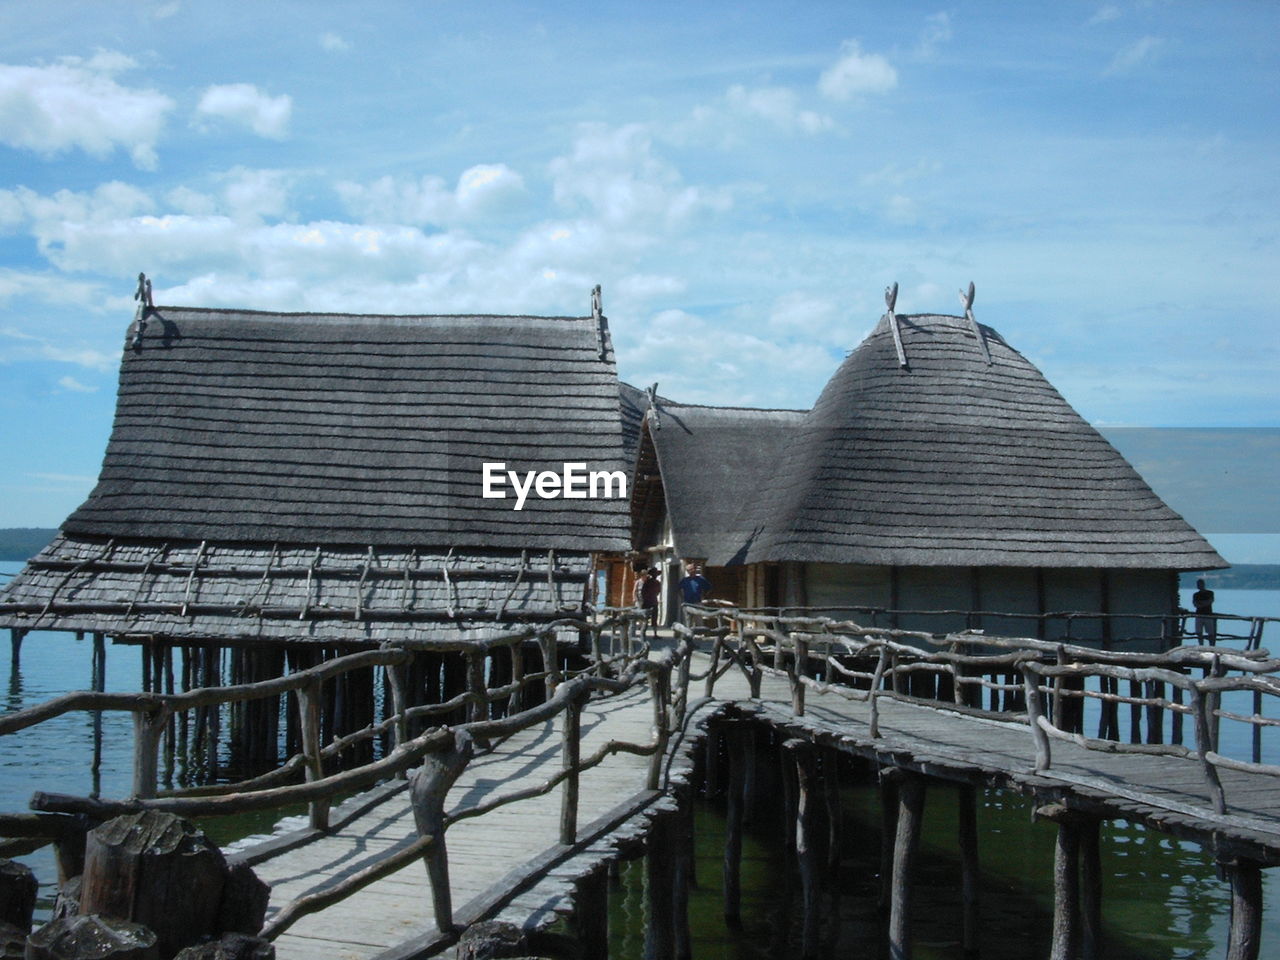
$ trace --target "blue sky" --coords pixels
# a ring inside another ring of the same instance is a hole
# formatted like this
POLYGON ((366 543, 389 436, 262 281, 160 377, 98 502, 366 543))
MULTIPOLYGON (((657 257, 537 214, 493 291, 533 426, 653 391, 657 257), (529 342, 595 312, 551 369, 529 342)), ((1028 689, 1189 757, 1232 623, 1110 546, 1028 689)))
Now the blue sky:
POLYGON ((804 408, 883 311, 883 287, 897 280, 902 312, 957 312, 957 288, 977 283, 976 313, 1037 364, 1087 418, 1102 426, 1277 427, 1280 169, 1280 6, 1267 3, 646 3, 179 3, 0 4, 0 438, 9 466, 0 482, 0 525, 56 525, 89 491, 109 432, 116 368, 139 270, 154 278, 157 303, 284 310, 587 313, 591 285, 602 284, 623 377, 688 401, 804 408))

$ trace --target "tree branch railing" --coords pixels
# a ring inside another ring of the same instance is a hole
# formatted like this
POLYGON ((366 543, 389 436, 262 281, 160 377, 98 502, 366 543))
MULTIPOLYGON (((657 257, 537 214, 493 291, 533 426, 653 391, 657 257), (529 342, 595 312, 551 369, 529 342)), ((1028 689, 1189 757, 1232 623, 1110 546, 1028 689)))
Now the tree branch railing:
POLYGON ((562 791, 560 842, 575 843, 580 775, 620 752, 649 757, 645 789, 657 790, 668 739, 683 720, 690 680, 691 639, 653 659, 647 644, 635 642, 632 627, 644 614, 621 610, 597 622, 567 619, 475 643, 415 641, 341 657, 283 677, 249 684, 197 689, 182 694, 77 692, 0 717, 0 736, 11 734, 75 710, 131 711, 135 719, 133 796, 118 801, 37 792, 30 805, 44 814, 0 816, 0 837, 16 830, 28 845, 61 839, 73 814, 92 821, 148 808, 194 817, 267 809, 307 802, 311 828, 321 836, 329 827, 329 804, 336 797, 403 774, 422 764, 410 787, 419 832, 345 880, 284 906, 262 931, 275 938, 299 918, 330 905, 421 857, 431 880, 436 923, 441 932, 453 929, 446 837, 450 825, 558 789, 562 791), (172 713, 277 695, 296 691, 304 749, 273 771, 249 781, 156 795, 155 764, 159 733, 172 713), (562 715, 562 768, 542 783, 489 800, 471 809, 445 814, 443 805, 448 789, 464 770, 476 744, 494 743, 562 715), (395 713, 322 747, 316 720, 320 685, 348 671, 372 666, 387 667, 395 713), (582 759, 580 712, 591 695, 618 696, 641 685, 647 686, 653 707, 653 738, 644 744, 610 740, 582 759), (420 650, 467 654, 469 689, 444 703, 405 708, 405 664, 420 650), (326 775, 323 762, 357 741, 391 732, 395 744, 384 757, 358 767, 326 775), (568 631, 589 634, 594 658, 581 670, 560 670, 556 638, 568 631), (480 657, 502 646, 512 650, 512 681, 488 688, 480 657), (433 727, 412 738, 407 733, 409 720, 452 711, 466 706, 467 722, 450 727, 433 727), (499 718, 490 716, 492 704, 513 704, 519 694, 537 683, 547 691, 546 701, 499 718), (525 673, 522 648, 530 642, 540 645, 546 669, 525 673), (302 776, 303 783, 281 783, 302 776))
POLYGON ((800 613, 788 616, 714 607, 690 608, 696 621, 717 629, 706 693, 711 697, 717 680, 735 666, 744 674, 756 698, 764 672, 788 678, 794 713, 804 715, 806 690, 868 703, 871 736, 880 736, 880 702, 885 698, 1027 726, 1032 737, 1038 773, 1051 768, 1053 741, 1069 742, 1088 750, 1177 757, 1200 762, 1209 798, 1216 813, 1227 812, 1227 797, 1220 769, 1280 778, 1280 765, 1262 762, 1261 732, 1280 725, 1280 710, 1263 711, 1265 698, 1280 697, 1280 662, 1264 650, 1181 646, 1159 653, 1113 650, 1029 638, 989 636, 977 630, 942 634, 892 628, 877 628, 800 613), (1221 750, 1220 726, 1223 719, 1251 727, 1251 760, 1232 757, 1221 750), (1096 706, 1097 737, 1085 734, 1086 703, 1096 706), (1223 698, 1232 695, 1251 698, 1251 707, 1224 708, 1223 698), (1129 710, 1128 743, 1122 740, 1121 708, 1129 710))

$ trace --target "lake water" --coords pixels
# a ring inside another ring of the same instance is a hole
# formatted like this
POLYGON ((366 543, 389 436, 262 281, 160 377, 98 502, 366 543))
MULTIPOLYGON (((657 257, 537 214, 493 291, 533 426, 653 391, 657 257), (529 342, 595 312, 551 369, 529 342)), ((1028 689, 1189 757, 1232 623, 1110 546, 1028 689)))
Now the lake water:
MULTIPOLYGON (((1104 916, 1111 956, 1142 958, 1216 958, 1224 955, 1229 914, 1229 889, 1217 876, 1213 861, 1194 845, 1118 821, 1104 826, 1104 916)), ((796 897, 780 842, 779 821, 767 810, 757 811, 744 851, 742 931, 727 931, 721 915, 720 878, 724 821, 719 801, 699 801, 697 812, 698 889, 693 892, 691 906, 696 956, 702 960, 766 960, 796 953, 796 897)), ((1020 797, 990 791, 980 807, 984 960, 1011 960, 1046 955, 1052 910, 1051 876, 1055 827, 1032 822, 1030 805, 1020 797)), ((93 775, 93 720, 75 713, 0 740, 0 811, 23 811, 34 789, 122 797, 129 792, 133 735, 129 715, 106 713, 103 718, 103 750, 99 775, 93 775)), ((874 786, 850 782, 842 790, 845 848, 834 921, 826 925, 827 955, 876 956, 880 931, 876 900, 880 820, 874 786)), ((929 791, 917 895, 917 958, 960 958, 955 793, 942 787, 929 791)), ((6 712, 38 703, 64 692, 91 686, 91 644, 64 633, 30 633, 22 646, 21 672, 12 672, 7 648, 0 657, 0 683, 6 712)), ((642 861, 625 867, 610 906, 614 958, 642 956, 644 900, 642 861)), ((1280 591, 1219 591, 1216 607, 1220 612, 1280 617, 1280 591)), ((106 690, 139 690, 142 664, 137 648, 108 646, 106 690)), ((1267 871, 1263 957, 1280 957, 1280 887, 1267 871)), ((265 829, 279 813, 204 824, 218 843, 265 829)), ((43 880, 44 910, 52 894, 53 864, 47 849, 25 859, 43 880)), ((1249 735, 1223 723, 1224 751, 1248 759, 1249 735)), ((1280 759, 1280 732, 1268 731, 1279 742, 1267 745, 1265 759, 1280 759)), ((1263 643, 1280 651, 1280 628, 1263 643)), ((0 573, 16 573, 20 564, 0 564, 0 573)))

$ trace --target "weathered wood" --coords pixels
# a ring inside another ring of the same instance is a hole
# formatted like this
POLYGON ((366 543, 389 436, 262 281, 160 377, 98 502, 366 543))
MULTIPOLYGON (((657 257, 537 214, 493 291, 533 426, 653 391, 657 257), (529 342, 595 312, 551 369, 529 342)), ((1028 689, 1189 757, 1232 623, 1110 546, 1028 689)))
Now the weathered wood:
POLYGON ((965 957, 972 958, 978 956, 981 939, 979 896, 981 877, 979 857, 977 814, 977 788, 969 784, 961 784, 958 793, 958 809, 959 819, 958 842, 961 864, 962 946, 965 957))
POLYGON ((174 960, 275 960, 276 954, 274 945, 270 941, 260 938, 233 933, 226 934, 214 941, 185 948, 176 955, 174 960))
POLYGON ((440 933, 454 930, 453 914, 445 831, 444 803, 449 789, 462 773, 474 753, 474 742, 466 731, 457 731, 450 750, 426 756, 421 768, 411 780, 410 791, 415 823, 421 837, 433 837, 434 841, 423 855, 431 886, 435 924, 440 933))
POLYGON ((50 919, 54 920, 72 917, 79 914, 82 880, 82 876, 77 876, 59 885, 50 919))
POLYGON ((672 816, 672 833, 671 844, 673 861, 672 898, 673 950, 676 960, 692 960, 693 948, 689 913, 690 891, 696 884, 695 868, 693 790, 689 784, 680 784, 673 791, 677 806, 672 816))
POLYGON ((574 909, 572 917, 572 925, 579 942, 581 957, 608 960, 609 952, 609 895, 610 877, 607 865, 601 865, 578 880, 575 886, 574 909))
POLYGON ((793 739, 785 742, 782 748, 793 757, 797 786, 796 814, 794 826, 794 845, 801 883, 801 957, 810 960, 819 956, 820 899, 823 875, 819 808, 821 785, 818 780, 817 758, 813 747, 805 741, 793 739))
POLYGON ((674 960, 675 951, 673 895, 673 816, 663 811, 654 817, 646 843, 645 869, 649 908, 647 917, 643 960, 674 960))
POLYGON ((1082 814, 1079 819, 1080 899, 1081 960, 1101 960, 1104 954, 1103 944, 1102 901, 1103 881, 1100 842, 1100 831, 1101 821, 1097 818, 1082 814))
POLYGON ((898 787, 899 773, 895 768, 887 767, 879 769, 878 778, 879 808, 881 813, 879 873, 880 884, 877 908, 882 915, 888 916, 892 899, 894 850, 898 819, 898 787))
POLYGON ((1227 955, 1227 960, 1257 960, 1260 955, 1263 908, 1262 876, 1259 864, 1253 861, 1240 860, 1227 864, 1226 871, 1231 884, 1231 916, 1227 955))
POLYGON ((1079 835, 1079 819, 1074 812, 1061 805, 1054 804, 1038 808, 1035 813, 1038 818, 1049 820, 1057 825, 1053 873, 1054 877, 1054 908, 1050 960, 1073 960, 1078 955, 1080 940, 1079 835))
POLYGON ((726 798, 727 803, 723 871, 724 916, 727 924, 734 928, 741 927, 741 869, 744 792, 746 769, 747 733, 740 722, 722 725, 728 748, 729 774, 726 798))
POLYGON ((563 783, 560 823, 560 843, 568 845, 576 841, 580 778, 579 773, 581 738, 581 714, 584 697, 574 697, 566 707, 563 721, 562 742, 562 770, 568 771, 563 783))
POLYGON ((156 794, 157 766, 159 743, 168 720, 168 710, 158 709, 154 711, 137 710, 133 713, 134 735, 133 779, 132 795, 141 799, 153 798, 156 794))
MULTIPOLYGON (((315 782, 324 779, 323 763, 321 753, 321 700, 322 692, 320 680, 297 689, 297 697, 302 745, 307 782, 315 782)), ((328 829, 330 804, 328 798, 318 798, 309 801, 309 818, 312 828, 322 830, 328 829)))
POLYGON ((172 954, 162 954, 158 948, 156 934, 144 925, 113 917, 90 915, 80 915, 67 919, 56 920, 34 931, 27 940, 25 960, 157 960, 172 954))
POLYGON ((1044 716, 1042 695, 1036 673, 1024 665, 1023 672, 1023 686, 1025 694, 1026 708, 1034 740, 1036 753, 1035 769, 1037 773, 1048 770, 1051 763, 1050 743, 1048 733, 1041 727, 1044 716))
POLYGON ((103 914, 143 924, 155 932, 159 951, 166 957, 218 931, 217 920, 228 868, 220 851, 194 825, 171 814, 147 811, 115 818, 89 832, 81 894, 81 915, 103 914))
POLYGON ((229 864, 215 923, 216 932, 225 934, 256 935, 262 929, 270 897, 270 887, 259 878, 248 864, 242 861, 229 864))
POLYGON ((906 774, 898 785, 898 814, 893 857, 893 876, 888 931, 890 960, 909 960, 912 955, 911 917, 913 876, 919 845, 925 797, 925 779, 919 775, 906 774))
POLYGON ((24 864, 5 859, 0 859, 0 923, 8 923, 26 932, 30 932, 38 886, 36 878, 32 870, 24 864))

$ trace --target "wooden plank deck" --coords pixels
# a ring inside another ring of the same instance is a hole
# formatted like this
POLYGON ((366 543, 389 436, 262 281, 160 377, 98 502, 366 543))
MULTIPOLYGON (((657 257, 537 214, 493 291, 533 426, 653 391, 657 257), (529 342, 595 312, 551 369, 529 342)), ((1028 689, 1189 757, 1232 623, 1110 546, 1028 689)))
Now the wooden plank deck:
MULTIPOLYGON (((418 861, 316 915, 304 917, 275 941, 279 960, 355 960, 374 956, 398 944, 433 932, 430 889, 424 865, 418 861)), ((510 871, 558 845, 561 789, 452 825, 447 834, 452 895, 455 910, 491 887, 510 871)), ((254 871, 272 886, 270 916, 288 902, 360 870, 379 855, 418 836, 406 793, 401 791, 332 834, 258 863, 254 871)), ((526 730, 473 759, 449 795, 448 810, 455 812, 544 782, 561 769, 561 715, 553 721, 526 730)), ((646 743, 652 738, 652 701, 644 688, 611 699, 590 701, 582 714, 582 756, 587 756, 610 739, 646 743)), ((588 823, 645 789, 649 758, 623 753, 613 755, 581 776, 579 824, 588 823)))
MULTIPOLYGON (((1054 741, 1052 769, 1035 774, 1033 741, 1026 725, 975 718, 884 698, 880 702, 880 739, 870 738, 868 704, 808 690, 806 716, 794 717, 787 678, 766 673, 759 701, 749 701, 746 681, 735 668, 716 684, 716 699, 736 701, 738 709, 798 735, 867 756, 952 779, 1003 786, 1056 799, 1065 797, 1109 815, 1144 821, 1162 830, 1212 843, 1223 839, 1270 862, 1280 861, 1280 791, 1250 775, 1221 770, 1231 809, 1227 816, 1214 815, 1197 761, 1102 753, 1054 741)), ((414 863, 321 913, 304 918, 275 941, 280 960, 372 958, 433 931, 430 889, 422 863, 414 863)), ((452 826, 447 834, 454 908, 459 912, 515 868, 557 849, 561 790, 452 826)), ((271 913, 289 901, 362 868, 372 857, 417 836, 406 793, 387 798, 331 835, 259 862, 254 869, 272 886, 271 913)), ((514 737, 473 760, 448 797, 452 812, 546 781, 561 768, 559 718, 514 737)), ((610 739, 644 743, 651 739, 652 704, 643 688, 610 700, 592 700, 583 712, 583 757, 610 739)), ((582 777, 579 823, 584 825, 644 791, 648 759, 617 753, 582 777)), ((547 878, 505 908, 503 918, 530 927, 549 922, 560 909, 575 870, 585 871, 593 858, 608 858, 610 845, 600 842, 548 871, 547 878)), ((694 672, 705 670, 708 658, 696 654, 694 672)))

